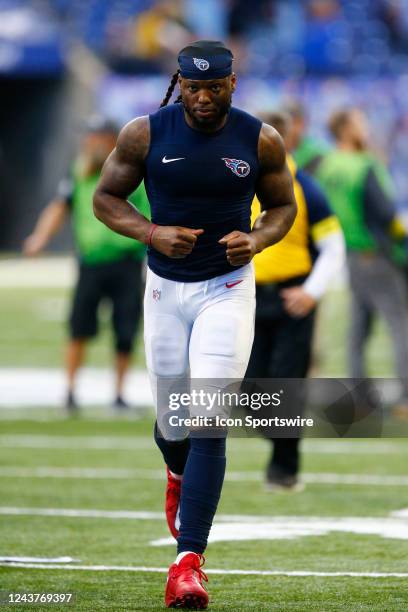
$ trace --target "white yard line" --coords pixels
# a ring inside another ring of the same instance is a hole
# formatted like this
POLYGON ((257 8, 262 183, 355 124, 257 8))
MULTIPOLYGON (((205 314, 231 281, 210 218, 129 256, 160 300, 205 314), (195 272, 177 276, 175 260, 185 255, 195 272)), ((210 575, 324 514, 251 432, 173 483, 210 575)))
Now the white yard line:
MULTIPOLYGON (((408 486, 408 476, 400 475, 385 475, 383 476, 375 474, 349 474, 327 473, 319 473, 301 473, 301 480, 306 484, 330 485, 334 485, 338 484, 343 485, 386 486, 408 486)), ((256 472, 227 472, 225 480, 234 482, 257 481, 263 480, 263 474, 256 472)))
MULTIPOLYGON (((232 515, 220 514, 216 518, 211 530, 209 538, 209 542, 266 541, 291 540, 306 537, 320 537, 332 534, 344 533, 350 535, 367 535, 396 540, 408 541, 408 522, 403 518, 393 516, 377 517, 277 516, 268 516, 232 515)), ((36 516, 83 519, 137 520, 160 521, 164 526, 165 520, 163 512, 137 511, 114 511, 71 509, 0 507, 0 515, 7 516, 36 516)), ((150 541, 150 546, 174 546, 174 539, 166 536, 150 541)))
POLYGON ((127 519, 134 520, 164 520, 166 515, 162 512, 140 511, 115 511, 92 509, 78 509, 56 508, 44 508, 14 507, 2 506, 0 509, 0 515, 35 516, 59 517, 76 518, 103 518, 117 520, 127 519))
MULTIPOLYGON (((62 369, 42 368, 0 368, 0 408, 13 408, 18 412, 21 407, 34 409, 40 407, 49 406, 62 407, 65 399, 66 391, 66 384, 65 375, 62 369)), ((114 375, 113 370, 101 368, 83 368, 79 374, 76 396, 80 406, 108 405, 114 394, 114 375)), ((144 407, 153 405, 147 371, 134 369, 127 378, 124 393, 131 406, 138 407, 144 407)))
POLYGON ((15 448, 65 450, 70 449, 75 450, 79 449, 84 450, 123 450, 127 451, 132 450, 143 450, 152 449, 155 447, 153 436, 136 436, 132 437, 128 436, 70 436, 48 435, 33 435, 17 434, 9 435, 5 434, 0 436, 0 448, 15 448))
MULTIPOLYGON (((104 450, 129 450, 150 449, 154 447, 153 437, 147 436, 79 436, 32 434, 0 434, 0 448, 34 448, 62 450, 71 449, 104 450)), ((305 452, 316 454, 373 455, 387 455, 408 453, 408 444, 403 441, 383 441, 371 440, 363 441, 314 439, 314 440, 302 440, 302 447, 305 452)), ((242 453, 242 448, 255 447, 263 450, 268 442, 258 438, 245 438, 245 440, 230 437, 228 444, 229 451, 242 453)))
POLYGON ((76 264, 73 256, 57 256, 53 257, 41 257, 33 259, 29 259, 21 257, 15 258, 2 258, 0 261, 0 289, 33 288, 67 288, 72 286, 75 280, 76 272, 76 264))
POLYGON ((348 474, 326 473, 304 473, 301 478, 304 482, 310 484, 331 484, 377 486, 408 486, 408 476, 394 475, 387 475, 383 476, 374 474, 348 474))
MULTIPOLYGON (((54 508, 28 507, 0 506, 0 515, 9 516, 35 516, 56 517, 79 518, 104 518, 114 520, 144 520, 163 521, 165 518, 165 512, 120 510, 83 509, 71 508, 54 508)), ((254 515, 228 514, 220 513, 216 515, 216 523, 220 522, 237 523, 274 523, 279 524, 283 522, 290 524, 295 524, 300 521, 314 523, 320 521, 322 522, 330 520, 339 523, 348 523, 351 521, 365 521, 368 526, 370 521, 387 520, 387 518, 353 517, 343 517, 305 516, 254 515)), ((390 518, 405 518, 396 511, 390 514, 390 518)))
MULTIPOLYGON (((349 572, 345 571, 337 572, 304 571, 266 570, 249 570, 207 569, 206 573, 212 575, 240 575, 269 576, 306 577, 334 577, 379 578, 408 578, 408 573, 402 572, 349 572)), ((102 565, 82 565, 27 563, 10 562, 10 563, 0 562, 0 566, 7 567, 34 569, 89 571, 106 571, 133 572, 156 573, 167 573, 169 568, 163 567, 127 566, 114 565, 110 566, 102 565)))
POLYGON ((405 453, 408 452, 408 445, 404 440, 380 441, 372 439, 362 440, 358 440, 314 439, 302 440, 302 450, 315 454, 368 455, 389 455, 405 453))
POLYGON ((64 468, 41 466, 32 468, 18 467, 0 467, 0 477, 9 478, 45 478, 68 479, 136 479, 146 479, 163 480, 165 476, 163 470, 158 470, 118 468, 64 468))
MULTIPOLYGON (((163 469, 116 468, 51 467, 45 466, 29 467, 5 466, 0 468, 0 478, 43 478, 66 479, 105 479, 109 480, 126 479, 164 480, 164 473, 163 469)), ((304 473, 301 478, 303 482, 310 484, 327 485, 388 486, 408 486, 408 476, 400 475, 356 474, 321 473, 304 473)), ((263 474, 259 471, 226 472, 226 481, 235 482, 256 482, 263 480, 263 474)))
MULTIPOLYGON (((0 428, 2 422, 14 422, 29 421, 32 423, 51 423, 58 424, 73 420, 70 414, 69 416, 66 410, 60 406, 53 405, 38 407, 2 407, 0 404, 0 428)), ((80 417, 89 422, 97 423, 118 420, 122 422, 134 422, 143 417, 154 415, 153 408, 132 405, 128 411, 119 414, 112 406, 108 400, 100 403, 87 406, 81 406, 80 413, 80 417)))
MULTIPOLYGON (((0 408, 14 409, 17 413, 47 407, 56 407, 61 413, 66 394, 66 376, 62 368, 10 367, 1 367, 0 372, 0 408)), ((76 390, 76 395, 78 403, 81 407, 109 405, 113 398, 114 384, 114 371, 110 368, 85 368, 79 372, 76 390)), ((153 407, 153 401, 148 374, 145 369, 140 368, 132 370, 126 380, 124 394, 131 406, 138 407, 153 407)), ((386 402, 393 402, 398 396, 398 384, 395 380, 391 379, 384 383, 381 389, 381 395, 386 402)))
POLYGON ((66 556, 50 558, 42 557, 13 556, 0 556, 0 562, 9 563, 53 563, 67 563, 78 562, 81 560, 66 556))
POLYGON ((403 509, 399 510, 398 510, 391 513, 390 516, 397 518, 399 518, 408 519, 408 508, 403 509))

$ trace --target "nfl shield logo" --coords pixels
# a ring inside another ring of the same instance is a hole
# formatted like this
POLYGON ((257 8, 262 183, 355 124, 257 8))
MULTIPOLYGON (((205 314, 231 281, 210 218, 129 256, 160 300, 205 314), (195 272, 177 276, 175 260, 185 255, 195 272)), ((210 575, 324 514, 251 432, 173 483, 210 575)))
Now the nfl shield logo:
POLYGON ((159 301, 161 297, 161 290, 155 289, 153 289, 152 296, 155 301, 159 301))

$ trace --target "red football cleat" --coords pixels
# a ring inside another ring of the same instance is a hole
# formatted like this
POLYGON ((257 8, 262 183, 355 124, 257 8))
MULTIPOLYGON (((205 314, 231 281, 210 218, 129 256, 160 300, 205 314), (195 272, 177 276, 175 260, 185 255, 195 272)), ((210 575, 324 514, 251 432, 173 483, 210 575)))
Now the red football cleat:
POLYGON ((182 481, 173 477, 170 472, 169 468, 167 466, 167 480, 166 495, 165 510, 167 522, 170 531, 174 538, 177 539, 179 532, 179 507, 181 492, 181 485, 182 481))
POLYGON ((189 553, 182 558, 178 565, 175 563, 170 567, 167 582, 165 596, 165 601, 166 607, 196 609, 206 609, 208 604, 208 594, 202 584, 203 579, 207 582, 208 578, 201 568, 205 561, 204 556, 194 553, 189 553))

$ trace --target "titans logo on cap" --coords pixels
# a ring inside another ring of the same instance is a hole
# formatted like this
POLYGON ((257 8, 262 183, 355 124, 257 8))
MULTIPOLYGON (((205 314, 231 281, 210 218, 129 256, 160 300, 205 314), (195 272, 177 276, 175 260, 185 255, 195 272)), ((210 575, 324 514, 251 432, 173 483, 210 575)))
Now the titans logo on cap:
POLYGON ((232 74, 232 66, 233 56, 230 50, 220 41, 197 41, 181 50, 178 57, 181 77, 196 80, 207 80, 223 78, 232 74))
POLYGON ((204 71, 208 70, 210 67, 210 65, 208 61, 204 59, 200 58, 195 58, 194 56, 193 60, 195 65, 199 70, 204 71))

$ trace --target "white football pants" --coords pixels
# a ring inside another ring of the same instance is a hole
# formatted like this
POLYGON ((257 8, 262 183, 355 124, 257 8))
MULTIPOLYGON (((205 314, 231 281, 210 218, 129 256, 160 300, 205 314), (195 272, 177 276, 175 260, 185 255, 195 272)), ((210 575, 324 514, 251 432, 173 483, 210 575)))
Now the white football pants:
POLYGON ((147 365, 157 409, 157 378, 226 379, 242 379, 245 374, 250 356, 254 333, 255 297, 255 281, 253 263, 228 273, 205 281, 185 283, 164 279, 148 269, 144 301, 144 337, 147 365))

